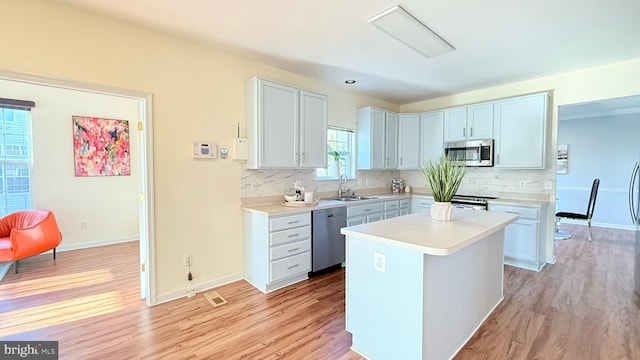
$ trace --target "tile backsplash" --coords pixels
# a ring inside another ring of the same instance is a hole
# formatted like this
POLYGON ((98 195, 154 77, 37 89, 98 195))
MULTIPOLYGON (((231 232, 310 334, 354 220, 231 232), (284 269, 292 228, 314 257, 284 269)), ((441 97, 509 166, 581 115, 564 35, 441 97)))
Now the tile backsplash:
MULTIPOLYGON (((540 170, 509 170, 494 168, 470 168, 462 183, 458 193, 499 197, 506 193, 513 194, 540 194, 550 195, 555 194, 555 187, 556 175, 554 169, 540 170), (545 189, 545 182, 550 182, 551 189, 545 189)), ((339 184, 338 180, 316 180, 315 169, 287 170, 251 170, 243 169, 241 176, 241 198, 255 198, 282 195, 289 189, 294 181, 300 180, 306 191, 313 191, 317 193, 333 192, 337 193, 339 184)), ((346 187, 359 194, 375 189, 388 188, 391 192, 391 179, 400 178, 404 180, 404 184, 410 186, 417 192, 429 192, 426 180, 421 171, 408 171, 369 170, 356 172, 357 179, 348 179, 346 187)))

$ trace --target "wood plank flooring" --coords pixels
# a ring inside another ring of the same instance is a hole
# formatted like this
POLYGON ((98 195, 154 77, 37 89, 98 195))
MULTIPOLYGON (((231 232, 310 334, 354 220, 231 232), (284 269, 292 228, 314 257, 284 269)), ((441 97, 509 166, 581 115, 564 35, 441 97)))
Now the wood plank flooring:
MULTIPOLYGON (((351 336, 344 329, 344 271, 334 272, 264 295, 242 280, 216 289, 229 303, 213 308, 200 293, 191 299, 184 298, 149 308, 139 298, 137 263, 139 246, 135 242, 60 253, 55 263, 50 255, 41 255, 22 261, 19 274, 15 275, 12 268, 0 283, 0 340, 59 340, 60 359, 317 359, 359 360, 363 358, 350 350, 351 336)), ((455 359, 640 359, 640 301, 633 293, 633 233, 594 228, 594 242, 588 243, 583 227, 570 228, 574 239, 555 242, 557 265, 548 265, 539 273, 505 266, 505 299, 455 359)))

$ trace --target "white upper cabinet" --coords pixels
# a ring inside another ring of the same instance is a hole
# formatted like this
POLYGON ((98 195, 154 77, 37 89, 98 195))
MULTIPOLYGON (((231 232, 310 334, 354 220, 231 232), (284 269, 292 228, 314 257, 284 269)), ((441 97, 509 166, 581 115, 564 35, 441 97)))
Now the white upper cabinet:
POLYGON ((487 102, 473 105, 453 108, 444 110, 444 142, 457 141, 461 141, 479 139, 493 139, 493 123, 494 119, 493 112, 493 102, 487 102))
POLYGON ((444 142, 455 141, 463 141, 467 139, 467 107, 452 108, 444 110, 444 142))
POLYGON ((478 104, 468 106, 467 131, 467 139, 471 140, 480 139, 492 139, 494 135, 493 127, 494 125, 494 102, 489 102, 478 104))
POLYGON ((245 100, 246 130, 249 146, 249 158, 247 162, 247 169, 272 168, 307 168, 326 167, 327 96, 310 92, 280 83, 258 78, 253 78, 245 83, 245 100))
POLYGON ((397 153, 396 146, 388 148, 386 144, 397 144, 397 114, 393 113, 389 113, 384 110, 368 106, 370 107, 359 108, 357 114, 356 140, 357 142, 357 169, 395 169, 397 166, 397 153), (388 118, 392 120, 387 121, 388 118))
POLYGON ((547 94, 545 93, 531 95, 495 101, 495 155, 494 166, 498 168, 545 169, 546 151, 547 94))
POLYGON ((311 92, 304 90, 300 90, 300 112, 301 116, 300 123, 300 156, 299 161, 300 167, 309 168, 325 168, 327 165, 327 152, 326 148, 327 142, 327 115, 328 111, 327 106, 327 96, 311 92))
POLYGON ((399 115, 399 139, 398 154, 399 158, 398 165, 398 169, 406 170, 413 169, 420 169, 420 114, 404 113, 399 115))
POLYGON ((385 135, 385 168, 390 169, 394 169, 398 167, 398 114, 391 112, 386 112, 385 135))
POLYGON ((444 111, 435 111, 421 114, 420 119, 420 144, 421 154, 420 165, 427 160, 437 160, 443 153, 444 120, 444 111))

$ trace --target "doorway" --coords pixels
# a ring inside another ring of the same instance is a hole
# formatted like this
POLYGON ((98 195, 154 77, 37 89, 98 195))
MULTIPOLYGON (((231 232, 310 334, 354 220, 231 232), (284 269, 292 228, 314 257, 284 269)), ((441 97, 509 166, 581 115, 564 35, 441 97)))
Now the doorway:
MULTIPOLYGON (((154 266, 153 201, 152 137, 152 99, 150 94, 111 88, 88 84, 68 82, 52 79, 0 71, 0 81, 12 85, 18 97, 29 98, 29 90, 57 94, 54 96, 40 96, 40 100, 36 102, 36 109, 45 112, 55 107, 57 95, 64 99, 65 94, 78 94, 86 97, 105 99, 104 103, 108 104, 106 110, 98 107, 95 112, 73 114, 84 116, 95 114, 116 114, 115 118, 121 117, 129 121, 130 133, 136 132, 138 144, 131 143, 131 170, 138 173, 137 180, 120 177, 93 179, 92 185, 98 187, 105 181, 128 182, 127 200, 138 204, 132 205, 130 217, 137 219, 137 234, 140 250, 140 295, 149 306, 156 303, 154 266), (125 112, 118 112, 120 107, 129 109, 125 112)), ((69 149, 71 144, 71 116, 63 115, 47 119, 41 117, 39 126, 45 125, 44 122, 53 118, 66 122, 68 117, 69 125, 63 123, 59 126, 45 130, 46 134, 39 137, 51 136, 50 131, 64 131, 57 135, 62 139, 69 137, 69 149)), ((43 173, 65 173, 69 182, 73 180, 73 169, 70 153, 63 152, 61 156, 66 160, 54 168, 43 168, 43 173)), ((73 224, 68 224, 67 229, 77 230, 75 224, 80 229, 84 226, 85 230, 91 226, 91 222, 83 222, 73 217, 77 211, 67 211, 63 207, 59 222, 63 219, 73 219, 73 224)), ((67 196, 74 193, 67 191, 71 188, 67 182, 65 191, 59 191, 67 196)), ((46 186, 63 186, 62 181, 52 182, 46 186)), ((100 219, 93 224, 98 227, 106 221, 100 219)), ((42 141, 40 148, 48 148, 46 141, 42 141)), ((49 198, 39 203, 50 203, 55 200, 49 198)), ((40 161, 36 166, 45 163, 50 166, 49 162, 40 161)), ((34 186, 36 193, 39 187, 34 186)), ((80 102, 85 100, 81 97, 80 102)), ((78 248, 83 246, 79 243, 78 248)))

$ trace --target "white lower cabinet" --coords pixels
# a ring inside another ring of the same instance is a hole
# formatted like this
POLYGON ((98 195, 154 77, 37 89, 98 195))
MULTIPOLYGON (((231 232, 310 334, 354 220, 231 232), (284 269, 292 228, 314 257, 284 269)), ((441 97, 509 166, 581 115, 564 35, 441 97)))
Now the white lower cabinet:
POLYGON ((244 274, 247 281, 263 292, 269 292, 308 278, 308 273, 311 269, 311 212, 307 211, 302 213, 277 216, 269 216, 265 214, 248 211, 243 211, 244 239, 244 274))
POLYGON ((504 252, 504 260, 505 264, 527 269, 538 271, 545 265, 546 261, 545 259, 546 245, 544 237, 544 225, 546 217, 546 205, 532 206, 521 206, 498 204, 493 204, 490 202, 487 208, 491 211, 501 211, 518 214, 520 217, 517 221, 505 227, 504 252))
POLYGON ((347 226, 355 225, 378 221, 382 220, 384 217, 385 205, 385 201, 378 201, 380 202, 366 203, 368 204, 349 206, 347 208, 347 226))
POLYGON ((422 212, 429 212, 432 204, 434 203, 434 201, 432 197, 416 197, 414 196, 411 200, 411 213, 422 212))

